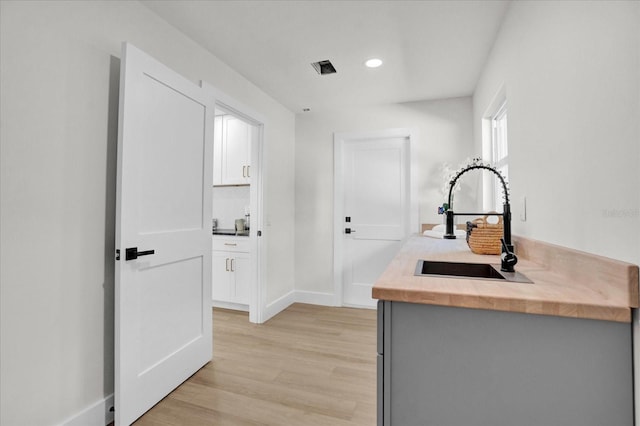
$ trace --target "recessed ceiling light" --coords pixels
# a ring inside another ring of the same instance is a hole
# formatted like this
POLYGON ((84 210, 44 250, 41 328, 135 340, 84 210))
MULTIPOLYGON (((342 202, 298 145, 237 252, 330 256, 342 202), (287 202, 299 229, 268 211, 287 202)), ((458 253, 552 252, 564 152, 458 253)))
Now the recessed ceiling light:
POLYGON ((369 67, 370 68, 376 68, 382 65, 382 60, 381 60, 377 58, 373 58, 371 59, 370 59, 365 62, 365 66, 369 67))

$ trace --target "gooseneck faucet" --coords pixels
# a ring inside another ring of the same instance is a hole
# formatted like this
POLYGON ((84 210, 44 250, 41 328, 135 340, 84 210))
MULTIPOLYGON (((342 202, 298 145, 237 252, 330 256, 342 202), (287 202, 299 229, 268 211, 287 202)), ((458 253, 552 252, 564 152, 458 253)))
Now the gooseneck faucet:
POLYGON ((462 168, 450 182, 448 197, 448 202, 438 211, 446 215, 446 228, 443 238, 448 239, 455 239, 456 237, 454 230, 454 216, 498 215, 503 217, 503 237, 501 240, 502 245, 501 264, 501 270, 507 272, 515 272, 514 266, 517 264, 517 258, 513 251, 514 247, 511 240, 511 216, 508 187, 503 175, 493 167, 489 165, 481 163, 479 159, 474 159, 472 163, 462 168), (476 169, 482 169, 490 171, 498 177, 502 185, 504 201, 502 213, 455 213, 452 208, 452 200, 453 190, 459 178, 467 172, 476 169))

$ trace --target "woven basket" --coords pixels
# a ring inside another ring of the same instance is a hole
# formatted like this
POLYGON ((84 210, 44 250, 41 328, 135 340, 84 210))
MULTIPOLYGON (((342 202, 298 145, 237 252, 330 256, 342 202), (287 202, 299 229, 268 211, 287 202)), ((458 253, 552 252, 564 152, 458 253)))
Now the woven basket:
POLYGON ((472 252, 477 254, 494 255, 499 255, 502 249, 501 242, 503 235, 503 218, 499 215, 499 221, 495 225, 487 222, 487 216, 483 217, 467 222, 467 235, 466 240, 472 252))

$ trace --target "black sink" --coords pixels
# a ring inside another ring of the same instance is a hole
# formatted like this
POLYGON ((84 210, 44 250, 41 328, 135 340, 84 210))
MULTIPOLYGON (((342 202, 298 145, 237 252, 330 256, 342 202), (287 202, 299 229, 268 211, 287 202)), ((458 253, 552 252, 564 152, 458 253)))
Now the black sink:
POLYGON ((452 262, 419 260, 416 267, 415 276, 436 276, 456 278, 499 280, 513 282, 528 283, 532 282, 525 276, 518 272, 509 273, 498 270, 501 266, 497 265, 474 263, 452 262))

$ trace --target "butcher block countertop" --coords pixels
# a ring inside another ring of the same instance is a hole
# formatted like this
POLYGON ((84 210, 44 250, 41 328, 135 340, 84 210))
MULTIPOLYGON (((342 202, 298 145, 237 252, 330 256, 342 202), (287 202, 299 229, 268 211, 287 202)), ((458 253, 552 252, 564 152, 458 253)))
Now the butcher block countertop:
POLYGON ((529 278, 534 283, 518 283, 479 279, 413 276, 418 260, 465 262, 500 264, 500 257, 496 255, 476 255, 470 251, 464 238, 453 240, 438 239, 416 235, 408 240, 375 284, 372 291, 373 298, 383 300, 436 305, 494 310, 622 322, 632 322, 631 308, 639 307, 638 282, 638 266, 615 260, 520 237, 513 237, 519 261, 515 269, 529 278))

